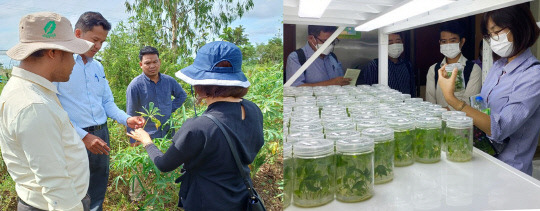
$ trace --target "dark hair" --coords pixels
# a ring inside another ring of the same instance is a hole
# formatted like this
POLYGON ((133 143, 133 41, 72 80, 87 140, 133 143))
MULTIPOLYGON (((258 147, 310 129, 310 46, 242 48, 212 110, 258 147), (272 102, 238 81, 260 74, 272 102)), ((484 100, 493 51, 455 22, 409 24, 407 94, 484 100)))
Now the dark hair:
POLYGON ((158 57, 159 59, 159 51, 155 48, 151 46, 146 46, 142 48, 139 53, 139 57, 140 61, 142 61, 142 57, 145 55, 150 54, 156 54, 158 57))
POLYGON ((465 34, 465 31, 460 23, 456 21, 450 21, 442 24, 439 30, 440 32, 441 33, 445 31, 448 32, 455 34, 459 35, 459 39, 464 38, 465 34))
POLYGON ((248 88, 241 87, 237 86, 227 86, 207 85, 195 85, 194 88, 198 96, 197 95, 197 99, 199 102, 202 98, 211 97, 228 97, 241 98, 247 94, 248 90, 248 88))
POLYGON ((92 30, 94 26, 102 26, 104 30, 109 31, 111 28, 111 24, 98 12, 93 12, 89 11, 82 14, 75 25, 75 29, 81 29, 83 33, 84 32, 90 31, 92 30))
POLYGON ((494 24, 502 28, 509 28, 513 36, 513 51, 509 57, 514 56, 532 46, 536 41, 539 35, 540 31, 530 10, 526 4, 522 4, 491 11, 485 13, 482 20, 481 25, 482 34, 485 36, 489 35, 487 27, 490 18, 494 24))
POLYGON ((46 49, 41 49, 39 50, 38 50, 29 55, 28 57, 38 58, 43 57, 45 53, 48 50, 46 49))
POLYGON ((325 26, 313 25, 309 25, 308 28, 308 35, 319 36, 320 32, 334 32, 338 29, 337 28, 336 26, 325 26))

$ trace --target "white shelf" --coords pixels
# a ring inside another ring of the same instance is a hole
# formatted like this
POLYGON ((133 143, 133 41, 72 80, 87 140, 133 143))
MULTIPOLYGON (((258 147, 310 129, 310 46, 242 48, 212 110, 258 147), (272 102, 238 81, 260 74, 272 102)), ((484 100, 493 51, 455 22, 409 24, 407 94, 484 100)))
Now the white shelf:
MULTIPOLYGON (((475 148, 472 161, 462 163, 447 161, 444 152, 439 163, 431 164, 416 163, 406 167, 395 167, 394 172, 394 181, 384 184, 374 186, 375 195, 366 201, 355 203, 343 203, 335 200, 326 205, 308 209, 326 211, 357 210, 480 210, 507 209, 540 209, 540 181, 515 169, 475 148)), ((308 208, 297 207, 292 204, 285 211, 304 210, 308 208)))

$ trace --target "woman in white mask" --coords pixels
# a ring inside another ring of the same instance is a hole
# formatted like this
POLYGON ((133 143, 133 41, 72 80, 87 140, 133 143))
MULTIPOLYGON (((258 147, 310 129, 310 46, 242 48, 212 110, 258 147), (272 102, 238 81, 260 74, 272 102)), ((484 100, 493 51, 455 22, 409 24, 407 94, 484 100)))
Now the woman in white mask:
POLYGON ((440 52, 445 56, 442 61, 431 66, 426 77, 426 101, 436 104, 438 104, 448 109, 451 109, 445 99, 437 82, 437 71, 442 65, 449 64, 461 66, 458 76, 458 85, 460 86, 455 89, 455 96, 459 99, 468 102, 469 97, 476 95, 480 92, 481 86, 481 68, 473 62, 464 57, 461 52, 466 40, 464 36, 465 32, 462 26, 456 21, 451 21, 442 24, 440 28, 440 38, 439 42, 440 46, 440 52))
MULTIPOLYGON (((416 97, 416 87, 414 70, 410 61, 406 57, 401 56, 404 50, 404 46, 401 33, 395 33, 387 35, 389 43, 388 46, 388 86, 405 94, 409 94, 413 97, 416 97)), ((378 83, 378 59, 374 59, 364 68, 359 79, 359 84, 368 84, 370 85, 378 83)))
POLYGON ((476 110, 454 96, 454 84, 457 73, 455 69, 449 78, 445 78, 444 68, 439 69, 439 83, 446 99, 450 106, 465 113, 474 119, 474 125, 486 133, 497 153, 496 157, 506 163, 527 174, 532 175, 532 159, 536 150, 540 133, 540 64, 529 48, 534 44, 540 33, 530 10, 526 5, 522 4, 485 13, 481 26, 484 37, 490 44, 491 50, 503 58, 496 61, 490 69, 482 88, 481 95, 483 101, 491 111, 489 115, 476 110))

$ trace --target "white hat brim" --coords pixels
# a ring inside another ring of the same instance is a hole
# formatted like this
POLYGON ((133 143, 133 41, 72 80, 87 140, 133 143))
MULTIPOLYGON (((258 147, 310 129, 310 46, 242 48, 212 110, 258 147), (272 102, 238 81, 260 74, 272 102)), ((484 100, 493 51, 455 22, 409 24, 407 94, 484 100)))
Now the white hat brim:
POLYGON ((93 45, 93 43, 82 39, 77 38, 72 40, 67 41, 47 42, 41 42, 19 43, 10 49, 5 53, 12 59, 21 61, 23 60, 33 53, 39 50, 46 49, 56 49, 77 54, 83 54, 87 52, 93 45))

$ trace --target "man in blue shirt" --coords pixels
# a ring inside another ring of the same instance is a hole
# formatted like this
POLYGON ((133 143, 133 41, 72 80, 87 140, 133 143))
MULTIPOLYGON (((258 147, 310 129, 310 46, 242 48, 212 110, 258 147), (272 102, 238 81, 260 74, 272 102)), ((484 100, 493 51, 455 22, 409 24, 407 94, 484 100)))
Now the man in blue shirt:
MULTIPOLYGON (((143 108, 148 109, 149 103, 153 101, 154 107, 158 108, 161 115, 156 117, 162 124, 158 129, 153 121, 148 121, 144 129, 150 134, 151 138, 163 138, 169 130, 169 125, 163 125, 170 117, 172 113, 182 106, 187 97, 186 93, 175 79, 165 74, 160 73, 160 62, 158 49, 150 46, 146 46, 140 50, 139 57, 140 61, 139 64, 143 73, 132 80, 127 89, 126 95, 127 103, 126 103, 128 115, 137 115, 137 112, 145 112, 143 108), (170 100, 172 95, 175 100, 170 100)), ((130 142, 135 144, 135 140, 131 139, 130 142)))
POLYGON ((133 128, 141 128, 144 124, 144 120, 141 116, 133 117, 127 115, 124 111, 120 110, 114 102, 114 99, 106 78, 102 64, 93 57, 100 49, 107 36, 108 32, 111 28, 110 24, 100 13, 94 12, 87 12, 81 15, 75 26, 75 36, 94 43, 94 46, 86 53, 79 55, 75 55, 75 65, 68 82, 56 83, 59 92, 58 97, 63 107, 66 111, 74 127, 81 138, 87 149, 90 167, 90 181, 88 194, 91 198, 91 203, 90 207, 92 211, 101 211, 107 186, 109 171, 109 134, 107 126, 107 118, 109 117, 126 126, 133 128))
MULTIPOLYGON (((344 74, 341 63, 337 60, 336 56, 332 52, 335 44, 339 41, 336 39, 295 81, 291 86, 317 86, 340 85, 348 85, 351 79, 345 78, 343 76, 344 74)), ((308 40, 305 46, 289 54, 287 61, 286 72, 286 79, 289 80, 304 63, 308 59, 313 55, 316 50, 320 48, 329 37, 336 31, 337 27, 333 26, 324 26, 308 25, 308 40)))
MULTIPOLYGON (((397 90, 405 94, 409 94, 415 98, 416 94, 415 75, 411 63, 408 59, 401 57, 404 47, 400 33, 389 34, 388 57, 388 84, 390 88, 397 90)), ((374 59, 364 69, 359 77, 358 84, 378 84, 378 59, 374 59)))

